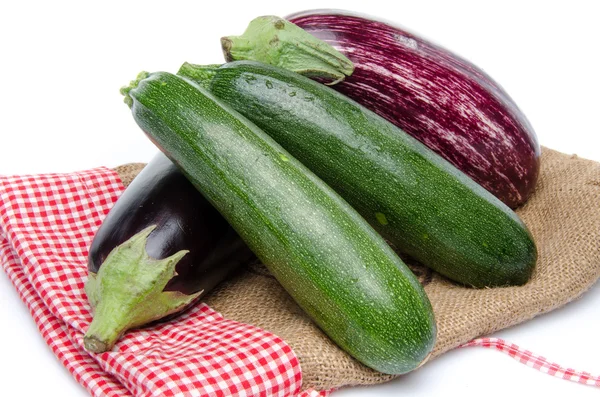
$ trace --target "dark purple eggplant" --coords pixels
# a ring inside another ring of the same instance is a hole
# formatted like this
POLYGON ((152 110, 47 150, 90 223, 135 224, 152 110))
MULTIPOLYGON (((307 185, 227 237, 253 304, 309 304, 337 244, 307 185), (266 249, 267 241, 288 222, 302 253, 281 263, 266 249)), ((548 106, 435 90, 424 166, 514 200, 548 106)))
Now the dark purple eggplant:
MULTIPOLYGON (((289 15, 286 19, 345 55, 354 65, 354 72, 332 87, 393 123, 422 142, 464 172, 510 207, 515 208, 524 203, 533 191, 538 177, 540 149, 535 132, 525 116, 505 91, 489 76, 476 66, 445 49, 403 29, 378 20, 344 11, 330 10, 310 10, 289 15)), ((320 69, 320 54, 301 51, 297 56, 292 46, 285 46, 278 40, 256 35, 250 29, 241 36, 223 38, 222 43, 226 60, 256 60, 281 66, 301 73, 302 69, 320 69), (285 52, 267 52, 273 59, 259 55, 272 47, 271 41, 278 42, 279 47, 286 48, 285 52)), ((306 39, 294 38, 296 43, 306 39)))
POLYGON ((126 330, 142 326, 160 319, 169 319, 188 307, 243 265, 253 260, 255 256, 223 217, 195 188, 181 171, 164 154, 158 153, 145 167, 121 195, 99 228, 90 247, 88 259, 89 278, 86 284, 86 292, 91 305, 94 309, 94 318, 84 338, 86 349, 93 352, 108 351, 126 330))

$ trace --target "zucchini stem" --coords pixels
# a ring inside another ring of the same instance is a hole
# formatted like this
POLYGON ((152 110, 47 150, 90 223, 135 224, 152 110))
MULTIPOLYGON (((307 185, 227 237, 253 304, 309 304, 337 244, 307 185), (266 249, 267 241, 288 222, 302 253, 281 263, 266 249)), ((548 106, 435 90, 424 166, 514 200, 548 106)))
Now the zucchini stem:
POLYGON ((210 83, 212 79, 215 75, 217 70, 221 65, 216 64, 204 65, 198 65, 185 62, 180 68, 177 75, 190 79, 196 84, 200 85, 202 88, 209 89, 210 83))
POLYGON ((124 95, 124 102, 131 108, 133 101, 130 95, 129 94, 130 91, 138 86, 141 80, 142 80, 149 76, 149 72, 143 71, 137 75, 137 76, 135 80, 130 81, 130 84, 121 88, 120 91, 121 94, 124 95))

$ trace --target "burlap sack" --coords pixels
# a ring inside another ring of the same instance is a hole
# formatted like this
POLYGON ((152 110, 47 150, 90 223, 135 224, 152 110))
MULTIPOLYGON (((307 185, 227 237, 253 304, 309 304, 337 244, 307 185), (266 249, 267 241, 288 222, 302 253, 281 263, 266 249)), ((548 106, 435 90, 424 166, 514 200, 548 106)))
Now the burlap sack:
MULTIPOLYGON (((436 273, 418 265, 410 265, 423 284, 433 306, 438 328, 438 335, 432 358, 473 339, 516 324, 557 308, 580 296, 600 277, 600 163, 571 156, 543 147, 541 162, 541 173, 535 193, 517 212, 530 229, 537 244, 539 257, 536 269, 531 280, 525 286, 487 289, 474 289, 457 286, 436 273)), ((304 388, 328 389, 345 385, 374 384, 390 380, 392 376, 376 372, 360 364, 338 348, 315 326, 262 265, 256 264, 224 283, 205 297, 204 301, 227 318, 254 325, 278 335, 292 347, 301 362, 304 388)), ((125 184, 129 183, 144 164, 130 164, 116 169, 125 184)))

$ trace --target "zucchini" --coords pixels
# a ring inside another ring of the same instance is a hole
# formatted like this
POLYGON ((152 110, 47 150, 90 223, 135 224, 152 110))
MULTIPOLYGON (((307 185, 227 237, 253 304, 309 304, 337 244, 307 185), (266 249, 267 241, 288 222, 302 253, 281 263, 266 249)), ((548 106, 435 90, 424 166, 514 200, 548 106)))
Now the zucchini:
POLYGON ((410 270, 367 222, 335 192, 266 134, 245 118, 190 81, 165 72, 143 74, 124 91, 136 122, 162 152, 183 170, 187 177, 224 217, 300 306, 338 346, 369 367, 384 373, 399 374, 413 370, 424 362, 434 345, 436 328, 431 305, 422 287, 410 270))
POLYGON ((178 72, 207 86, 213 94, 246 116, 339 193, 375 228, 399 250, 456 282, 475 287, 490 287, 525 284, 531 276, 537 257, 536 247, 528 229, 514 212, 482 187, 426 146, 378 115, 332 89, 291 71, 253 61, 239 61, 226 64, 216 69, 198 68, 186 63, 178 72))

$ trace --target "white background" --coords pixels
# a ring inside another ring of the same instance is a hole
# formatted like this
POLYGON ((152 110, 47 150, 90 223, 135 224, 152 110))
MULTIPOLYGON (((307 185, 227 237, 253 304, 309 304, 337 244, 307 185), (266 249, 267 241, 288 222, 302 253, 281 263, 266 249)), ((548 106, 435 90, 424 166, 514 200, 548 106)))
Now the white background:
MULTIPOLYGON (((269 14, 282 16, 305 9, 328 7, 363 12, 390 20, 456 52, 482 68, 506 89, 531 121, 543 146, 600 161, 600 102, 599 11, 596 1, 416 1, 304 1, 298 6, 287 6, 284 1, 207 2, 202 0, 157 2, 153 1, 73 2, 55 1, 3 2, 0 8, 0 174, 67 172, 104 165, 114 166, 128 162, 148 161, 156 150, 136 126, 118 91, 142 70, 175 72, 183 61, 198 63, 222 63, 219 40, 222 35, 240 34, 253 17, 269 14)), ((600 390, 544 375, 500 353, 478 347, 451 351, 416 371, 384 385, 338 391, 333 396, 379 396, 390 395, 433 396, 457 393, 463 397, 537 394, 548 396, 596 396, 600 390)), ((88 395, 61 366, 44 343, 26 309, 4 273, 0 272, 0 396, 83 396, 88 395)), ((598 284, 578 300, 558 310, 495 334, 560 364, 600 375, 600 345, 597 336, 600 331, 600 288, 598 284)))

